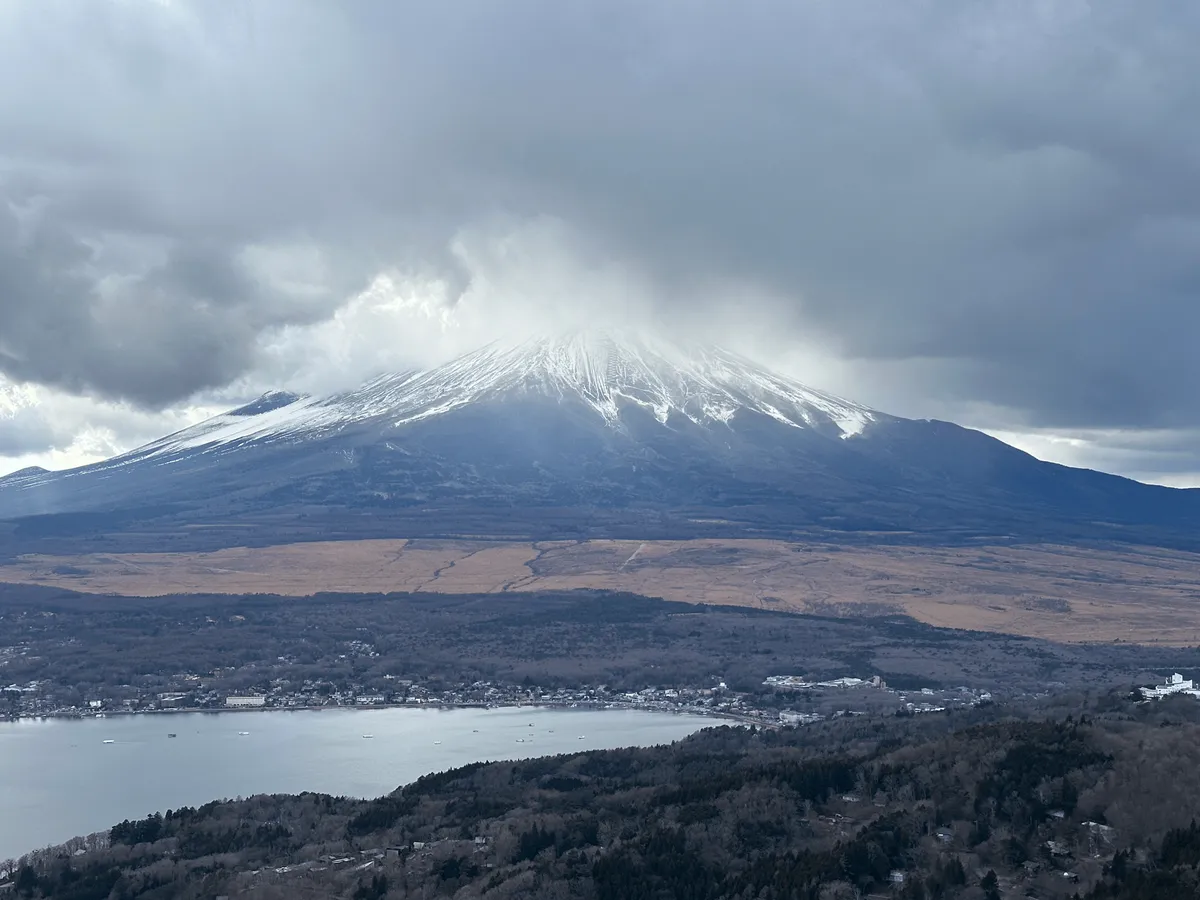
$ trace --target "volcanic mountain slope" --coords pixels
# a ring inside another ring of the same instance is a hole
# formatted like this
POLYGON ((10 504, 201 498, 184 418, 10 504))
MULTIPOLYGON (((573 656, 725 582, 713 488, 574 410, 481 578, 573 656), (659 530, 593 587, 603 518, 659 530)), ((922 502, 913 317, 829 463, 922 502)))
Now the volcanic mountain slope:
POLYGON ((0 519, 21 520, 17 531, 171 527, 198 522, 273 525, 304 520, 319 533, 394 536, 475 535, 530 538, 612 536, 660 537, 763 534, 782 536, 828 531, 950 538, 1113 539, 1188 545, 1200 522, 1200 493, 1148 486, 1113 476, 1044 463, 989 437, 948 423, 899 419, 801 385, 720 348, 679 346, 638 337, 577 333, 510 346, 491 345, 429 371, 382 376, 356 390, 323 398, 270 393, 255 402, 100 464, 58 473, 34 472, 0 482, 0 519))

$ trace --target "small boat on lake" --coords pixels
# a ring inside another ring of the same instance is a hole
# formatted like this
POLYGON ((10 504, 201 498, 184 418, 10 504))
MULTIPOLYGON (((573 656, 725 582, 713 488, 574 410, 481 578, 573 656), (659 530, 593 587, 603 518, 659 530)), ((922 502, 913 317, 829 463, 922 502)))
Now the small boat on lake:
POLYGON ((167 736, 169 738, 176 738, 178 734, 174 733, 168 733, 167 736))
POLYGON ((105 739, 101 742, 104 744, 112 744, 116 743, 114 739, 105 739))
POLYGON ((363 734, 362 737, 364 739, 373 739, 375 735, 371 734, 363 734))
POLYGON ((242 731, 238 732, 239 736, 248 736, 250 733, 246 731, 242 731))

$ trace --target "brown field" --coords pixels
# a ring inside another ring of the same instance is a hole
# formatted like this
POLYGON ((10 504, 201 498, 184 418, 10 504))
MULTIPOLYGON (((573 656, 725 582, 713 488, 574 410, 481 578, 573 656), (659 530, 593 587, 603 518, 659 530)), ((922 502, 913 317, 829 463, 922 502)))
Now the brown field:
POLYGON ((471 593, 586 588, 626 591, 673 600, 848 616, 902 612, 931 625, 995 631, 1069 641, 1122 641, 1182 645, 1200 644, 1200 555, 1147 548, 1104 550, 1045 545, 959 548, 853 547, 758 540, 628 541, 557 542, 533 544, 413 540, 364 540, 228 549, 204 553, 139 553, 66 556, 27 555, 0 567, 0 581, 61 586, 83 592, 151 596, 173 593, 267 593, 305 595, 321 592, 421 591, 471 593))

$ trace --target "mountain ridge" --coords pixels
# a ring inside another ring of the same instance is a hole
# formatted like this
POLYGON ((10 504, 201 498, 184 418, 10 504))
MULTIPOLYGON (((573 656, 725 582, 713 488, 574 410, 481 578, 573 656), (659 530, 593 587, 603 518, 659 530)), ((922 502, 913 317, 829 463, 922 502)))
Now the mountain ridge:
POLYGON ((783 538, 811 532, 910 534, 957 540, 978 536, 1188 543, 1200 529, 1200 492, 1155 487, 1114 476, 1048 464, 982 433, 939 421, 902 419, 803 385, 726 350, 623 334, 575 332, 511 344, 491 344, 432 369, 382 375, 353 390, 318 398, 280 391, 96 465, 0 483, 0 521, 50 516, 69 529, 85 519, 100 529, 106 515, 178 530, 197 520, 222 524, 353 521, 353 533, 404 536, 499 533, 526 538, 767 534, 783 538))

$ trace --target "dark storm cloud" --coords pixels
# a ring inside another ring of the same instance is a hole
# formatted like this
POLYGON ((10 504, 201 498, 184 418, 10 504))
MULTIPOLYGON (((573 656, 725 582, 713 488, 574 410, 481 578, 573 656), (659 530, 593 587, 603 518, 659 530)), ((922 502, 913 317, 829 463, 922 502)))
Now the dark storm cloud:
POLYGON ((257 334, 266 325, 289 321, 295 313, 279 307, 282 301, 259 286, 231 248, 179 241, 150 256, 160 256, 141 272, 106 271, 104 255, 54 222, 51 214, 30 213, 31 222, 23 227, 18 214, 0 209, 0 370, 18 380, 51 385, 80 393, 93 392, 159 406, 203 388, 223 385, 248 367, 257 334))
POLYGON ((0 88, 0 190, 17 209, 0 227, 0 370, 19 377, 158 404, 231 379, 253 365, 257 338, 278 325, 327 316, 347 294, 390 265, 444 266, 451 236, 496 214, 561 218, 596 247, 655 279, 661 316, 699 316, 695 299, 709 281, 754 284, 784 299, 766 315, 867 363, 914 361, 910 389, 957 401, 1007 406, 1019 420, 1038 425, 1177 427, 1200 421, 1194 336, 1200 323, 1200 119, 1194 115, 1200 90, 1200 9, 1184 4, 968 0, 962 3, 582 3, 539 0, 437 4, 239 0, 225 4, 38 2, 6 6, 0 60, 0 88), (248 261, 246 249, 300 244, 318 247, 328 268, 301 302, 248 261))
POLYGON ((21 410, 10 416, 5 416, 4 427, 0 429, 0 457, 15 457, 50 450, 63 436, 33 410, 21 410))

